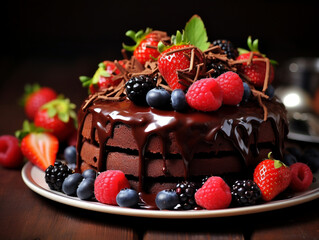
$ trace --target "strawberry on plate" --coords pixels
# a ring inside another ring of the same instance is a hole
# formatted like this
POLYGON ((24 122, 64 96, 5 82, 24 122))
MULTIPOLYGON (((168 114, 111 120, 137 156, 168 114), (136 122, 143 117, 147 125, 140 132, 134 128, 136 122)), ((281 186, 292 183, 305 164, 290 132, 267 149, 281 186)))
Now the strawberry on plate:
POLYGON ((271 153, 268 154, 268 159, 263 160, 262 162, 258 164, 254 171, 254 180, 260 189, 262 194, 262 199, 266 201, 270 201, 283 191, 288 187, 291 181, 291 172, 290 168, 280 161, 276 160, 271 157, 271 153))
POLYGON ((25 93, 22 99, 21 103, 24 107, 25 112, 27 116, 30 120, 33 120, 36 113, 41 106, 50 101, 57 98, 57 94, 52 88, 46 87, 42 87, 38 84, 31 85, 27 84, 25 87, 25 93))
POLYGON ((69 137, 70 137, 73 132, 75 128, 76 120, 76 114, 74 110, 76 108, 75 104, 71 103, 69 99, 64 99, 60 98, 49 102, 42 106, 40 110, 36 113, 34 121, 35 126, 44 128, 49 131, 59 139, 59 141, 65 141, 69 137))
MULTIPOLYGON (((103 61, 97 66, 99 66, 95 73, 93 77, 81 76, 79 78, 82 83, 83 88, 84 87, 88 87, 91 94, 93 94, 103 89, 108 88, 112 86, 116 86, 120 83, 121 79, 113 79, 115 75, 120 74, 120 70, 116 67, 115 63, 110 61, 103 61)), ((119 64, 123 67, 125 66, 124 65, 123 61, 119 61, 119 64)))
POLYGON ((17 131, 16 134, 19 139, 21 139, 21 150, 23 155, 31 162, 38 167, 44 171, 49 166, 54 164, 58 150, 59 146, 59 142, 57 138, 51 133, 47 132, 42 128, 38 128, 31 124, 27 120, 23 124, 23 128, 21 131, 17 131))
POLYGON ((248 37, 247 44, 249 48, 249 50, 239 48, 239 55, 236 60, 247 60, 247 62, 243 62, 239 67, 239 72, 243 74, 244 76, 248 77, 248 79, 254 86, 259 87, 263 87, 265 81, 266 75, 267 74, 268 74, 268 81, 268 85, 270 85, 274 79, 274 71, 273 64, 276 64, 276 61, 267 59, 264 55, 259 52, 258 47, 258 39, 255 39, 253 42, 251 38, 252 37, 248 37), (251 56, 251 54, 253 54, 252 59, 253 57, 253 61, 249 64, 247 63, 249 59, 251 56), (266 61, 269 61, 269 68, 268 73, 267 72, 267 66, 266 61), (258 61, 254 61, 254 59, 259 59, 258 61))
POLYGON ((156 31, 152 31, 152 29, 148 28, 147 28, 145 32, 141 30, 137 32, 130 30, 126 32, 126 36, 130 37, 136 44, 132 46, 130 46, 123 44, 123 47, 125 50, 133 52, 133 56, 135 56, 138 61, 143 65, 148 61, 150 61, 157 58, 158 57, 160 53, 157 48, 159 42, 162 37, 166 37, 167 36, 165 32, 156 31))

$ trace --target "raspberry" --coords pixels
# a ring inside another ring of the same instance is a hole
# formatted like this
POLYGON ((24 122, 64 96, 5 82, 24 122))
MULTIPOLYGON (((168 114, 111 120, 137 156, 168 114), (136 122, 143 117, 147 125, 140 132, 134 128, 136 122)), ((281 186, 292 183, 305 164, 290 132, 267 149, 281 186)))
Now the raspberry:
POLYGON ((230 205, 232 198, 231 192, 229 187, 222 178, 218 177, 210 177, 205 183, 195 194, 195 200, 198 205, 209 210, 220 209, 226 208, 230 205))
POLYGON ((186 99, 189 105, 193 108, 197 110, 204 111, 214 111, 218 109, 222 104, 223 97, 222 90, 218 83, 212 78, 208 78, 206 79, 202 79, 195 82, 190 86, 186 95, 186 99))
POLYGON ((295 163, 290 166, 292 178, 291 179, 290 185, 289 185, 292 190, 297 191, 303 191, 307 189, 308 189, 311 184, 313 179, 313 175, 310 168, 305 164, 300 162, 296 162, 298 163, 295 163))
POLYGON ((223 103, 229 105, 236 105, 241 102, 242 98, 243 98, 244 90, 243 82, 239 75, 233 72, 229 71, 219 76, 216 80, 219 84, 222 90, 223 94, 223 103))
POLYGON ((19 141, 16 137, 9 135, 2 135, 4 136, 0 136, 0 165, 1 165, 8 168, 16 168, 22 166, 23 162, 23 156, 21 150, 19 146, 19 141))
POLYGON ((105 204, 116 205, 117 205, 116 198, 117 195, 122 189, 131 187, 123 172, 118 170, 108 170, 104 172, 103 172, 96 178, 94 186, 94 191, 96 199, 100 202, 105 204))

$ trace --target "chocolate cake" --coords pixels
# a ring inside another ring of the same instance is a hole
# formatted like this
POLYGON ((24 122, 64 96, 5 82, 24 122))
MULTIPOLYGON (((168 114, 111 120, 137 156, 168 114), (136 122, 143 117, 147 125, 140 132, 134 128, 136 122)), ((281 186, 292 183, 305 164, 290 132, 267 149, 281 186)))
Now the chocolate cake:
MULTIPOLYGON (((285 139, 288 132, 285 106, 275 97, 267 95, 267 90, 273 78, 273 71, 269 59, 255 51, 251 51, 245 58, 237 59, 238 53, 229 41, 221 40, 202 49, 191 45, 180 46, 169 52, 159 55, 158 60, 164 54, 169 57, 182 51, 181 58, 188 60, 186 69, 175 69, 177 82, 172 83, 164 73, 165 68, 158 66, 163 63, 151 57, 143 66, 135 55, 129 58, 125 52, 123 61, 113 61, 112 70, 108 75, 100 73, 111 67, 107 64, 94 75, 93 80, 98 76, 102 79, 110 78, 115 85, 110 84, 94 92, 85 100, 78 114, 78 120, 77 169, 82 172, 87 169, 94 169, 99 172, 110 170, 120 170, 124 172, 132 187, 139 192, 155 194, 161 190, 174 188, 178 182, 185 180, 199 182, 205 177, 214 175, 243 177, 247 177, 260 162, 271 152, 275 158, 281 159, 285 139), (143 84, 153 84, 153 88, 165 89, 169 94, 176 89, 182 89, 187 95, 188 87, 199 80, 216 78, 229 71, 234 72, 240 76, 240 101, 233 104, 224 104, 214 111, 206 111, 189 107, 183 111, 174 110, 171 105, 157 108, 146 104, 144 94, 144 102, 136 102, 128 92, 128 82, 131 78, 142 76, 144 80, 143 84), (242 68, 245 64, 249 66, 256 64, 265 69, 261 84, 254 81, 242 68), (243 94, 243 84, 247 85, 251 95, 241 101, 243 94), (153 83, 147 82, 153 78, 153 83)), ((156 31, 149 34, 157 34, 157 42, 167 45, 170 39, 162 32, 156 31)), ((177 34, 174 39, 185 39, 177 34)), ((194 21, 199 21, 196 15, 194 21)), ((154 47, 147 45, 153 51, 154 47)), ((82 82, 88 80, 83 78, 82 82)))

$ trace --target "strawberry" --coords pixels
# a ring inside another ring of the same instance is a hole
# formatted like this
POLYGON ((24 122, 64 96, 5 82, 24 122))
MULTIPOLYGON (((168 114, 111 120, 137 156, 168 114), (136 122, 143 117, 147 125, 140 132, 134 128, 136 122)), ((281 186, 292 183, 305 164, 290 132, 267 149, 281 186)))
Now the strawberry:
POLYGON ((33 120, 36 113, 41 106, 46 103, 52 100, 57 98, 57 93, 52 89, 48 87, 42 87, 41 88, 39 84, 30 85, 28 83, 25 87, 25 93, 23 97, 22 98, 21 103, 24 107, 24 110, 27 116, 30 120, 33 120))
MULTIPOLYGON (((259 87, 263 87, 265 81, 266 73, 267 69, 265 61, 252 61, 250 65, 249 63, 249 66, 247 62, 243 62, 239 67, 239 72, 241 73, 248 78, 248 79, 254 86, 259 87)), ((252 58, 254 59, 267 60, 267 59, 264 55, 259 52, 258 47, 258 39, 254 39, 253 43, 250 36, 247 41, 247 44, 250 50, 250 51, 243 49, 239 48, 239 55, 236 60, 242 61, 243 60, 248 60, 250 57, 251 53, 253 54, 252 58)), ((273 60, 269 60, 269 72, 268 85, 271 84, 274 79, 274 70, 273 66, 276 62, 273 60)))
MULTIPOLYGON (((117 86, 121 80, 122 79, 113 80, 115 79, 113 79, 115 75, 120 74, 120 71, 113 62, 109 61, 104 61, 98 65, 99 67, 92 78, 90 77, 84 76, 80 76, 80 78, 79 78, 82 83, 83 88, 84 87, 89 87, 89 91, 92 95, 93 94, 99 91, 99 90, 113 86, 117 86)), ((124 63, 121 61, 119 61, 119 64, 124 67, 124 63)))
POLYGON ((166 33, 157 31, 152 31, 152 29, 148 28, 147 28, 145 32, 141 30, 136 33, 135 31, 130 30, 126 32, 126 36, 127 36, 134 40, 136 44, 133 46, 128 46, 124 44, 123 43, 123 48, 128 51, 131 51, 138 61, 143 65, 148 61, 155 59, 159 56, 160 52, 157 49, 158 44, 160 40, 162 37, 166 37, 166 33))
POLYGON ((63 141, 67 139, 71 135, 74 130, 76 121, 76 114, 74 110, 76 106, 71 103, 69 99, 56 99, 50 102, 49 102, 42 106, 35 116, 34 122, 36 127, 41 127, 48 130, 60 140, 58 141, 63 141))
POLYGON ((272 159, 270 152, 268 155, 268 159, 264 160, 258 164, 254 171, 254 180, 260 189, 262 193, 262 199, 266 201, 270 201, 283 191, 289 186, 291 179, 291 173, 290 168, 280 161, 272 159))
POLYGON ((16 132, 16 136, 21 140, 21 150, 23 155, 31 162, 38 167, 44 171, 48 167, 54 164, 58 150, 59 146, 59 142, 57 138, 52 134, 47 132, 42 128, 37 128, 34 124, 30 124, 27 120, 23 124, 23 129, 16 132))

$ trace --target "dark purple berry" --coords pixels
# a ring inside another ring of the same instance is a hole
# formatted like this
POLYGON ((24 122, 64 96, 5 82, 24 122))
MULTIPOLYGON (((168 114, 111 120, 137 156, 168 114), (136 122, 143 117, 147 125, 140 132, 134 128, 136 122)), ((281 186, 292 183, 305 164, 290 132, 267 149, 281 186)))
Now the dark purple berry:
POLYGON ((217 45, 221 47, 221 48, 230 60, 231 59, 236 59, 238 56, 238 52, 237 50, 232 43, 228 40, 222 39, 218 39, 220 40, 216 40, 211 43, 215 46, 217 45))
POLYGON ((95 179, 91 178, 85 178, 78 186, 77 190, 76 191, 77 196, 82 200, 86 200, 91 199, 94 195, 94 183, 95 179))
POLYGON ((161 210, 169 210, 174 209, 175 206, 179 204, 179 198, 177 194, 174 190, 161 190, 156 196, 155 200, 157 207, 161 210))
POLYGON ((193 209, 197 206, 195 201, 194 196, 196 192, 197 188, 195 183, 186 181, 185 182, 179 183, 176 185, 175 190, 179 198, 180 205, 181 206, 177 207, 185 210, 193 209))
POLYGON ((61 191, 62 189, 62 185, 64 181, 65 178, 69 176, 72 172, 72 170, 65 164, 59 161, 58 161, 53 164, 55 165, 51 165, 46 169, 45 174, 45 180, 51 190, 61 191))
POLYGON ((242 206, 247 206, 256 204, 256 203, 261 197, 261 192, 259 188, 255 182, 251 180, 237 180, 233 185, 231 189, 231 193, 233 198, 233 200, 237 205, 242 206))
POLYGON ((67 163, 70 164, 75 164, 76 162, 76 150, 75 146, 69 146, 65 148, 64 153, 64 157, 67 163))
POLYGON ((155 79, 148 76, 142 75, 134 77, 133 77, 128 81, 127 81, 125 85, 126 89, 126 94, 129 99, 133 102, 138 105, 146 105, 146 95, 151 89, 155 87, 155 79))
POLYGON ((134 190, 132 189, 126 188, 124 189, 123 189, 117 194, 116 199, 117 204, 121 207, 133 207, 137 205, 139 201, 139 197, 138 193, 134 190))
POLYGON ((185 95, 184 91, 180 89, 175 89, 171 94, 171 102, 173 109, 179 112, 181 112, 185 111, 188 107, 188 106, 185 95))
POLYGON ((269 85, 265 92, 266 95, 269 96, 269 100, 270 100, 274 97, 275 93, 275 90, 273 86, 271 85, 269 85))
POLYGON ((243 101, 247 102, 250 98, 251 96, 251 89, 249 85, 245 82, 243 82, 244 90, 244 92, 242 100, 243 101))
POLYGON ((62 190, 65 194, 70 195, 75 195, 79 184, 80 184, 83 179, 83 176, 79 173, 75 173, 70 175, 64 180, 64 181, 62 185, 62 190))
POLYGON ((295 156, 289 153, 287 153, 284 155, 283 162, 283 163, 287 165, 287 166, 291 166, 293 164, 297 162, 297 160, 295 156))
POLYGON ((164 89, 160 88, 153 88, 147 93, 146 97, 146 101, 148 105, 154 108, 161 109, 166 109, 170 106, 170 102, 171 96, 169 92, 164 89))
POLYGON ((90 178, 95 179, 97 175, 97 172, 95 170, 91 169, 89 169, 85 170, 82 174, 83 178, 90 178))

